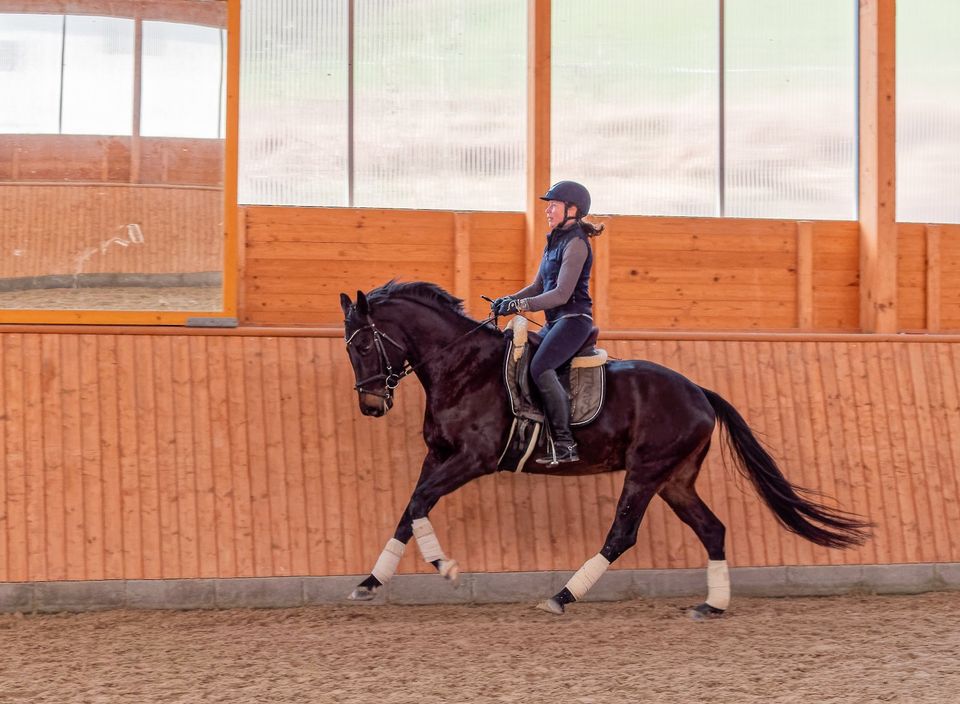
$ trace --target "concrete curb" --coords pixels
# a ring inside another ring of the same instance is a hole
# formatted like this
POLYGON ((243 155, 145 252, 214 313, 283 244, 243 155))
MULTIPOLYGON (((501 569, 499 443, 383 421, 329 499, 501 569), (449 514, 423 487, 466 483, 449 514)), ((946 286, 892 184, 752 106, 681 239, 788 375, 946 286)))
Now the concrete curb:
MULTIPOLYGON (((285 608, 302 606, 346 604, 345 597, 364 576, 89 581, 0 583, 0 612, 74 612, 123 608, 143 609, 285 608)), ((960 563, 924 563, 916 564, 820 566, 752 567, 731 569, 732 592, 735 596, 820 596, 852 593, 911 594, 933 591, 960 590, 960 563)), ((464 573, 459 590, 454 590, 437 575, 399 575, 378 593, 372 604, 472 604, 536 601, 556 593, 571 576, 572 572, 464 573)), ((641 598, 706 596, 706 573, 704 569, 677 569, 669 570, 610 570, 588 595, 585 601, 614 601, 641 598)))

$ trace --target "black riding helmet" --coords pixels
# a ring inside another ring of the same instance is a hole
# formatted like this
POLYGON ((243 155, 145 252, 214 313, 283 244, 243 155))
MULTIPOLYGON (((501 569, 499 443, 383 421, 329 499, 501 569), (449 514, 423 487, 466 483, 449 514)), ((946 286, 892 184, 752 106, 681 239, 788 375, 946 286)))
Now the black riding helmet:
POLYGON ((591 199, 589 192, 584 186, 576 182, 570 181, 559 181, 552 186, 540 199, 546 201, 558 201, 562 202, 567 206, 574 206, 578 209, 576 219, 579 219, 589 214, 591 199))

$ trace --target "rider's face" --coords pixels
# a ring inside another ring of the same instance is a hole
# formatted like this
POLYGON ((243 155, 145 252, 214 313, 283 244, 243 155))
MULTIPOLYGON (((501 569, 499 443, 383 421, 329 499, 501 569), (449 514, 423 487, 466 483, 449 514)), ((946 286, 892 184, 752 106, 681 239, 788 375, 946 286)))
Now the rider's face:
MULTIPOLYGON (((547 202, 545 210, 548 225, 551 229, 558 226, 565 219, 565 204, 561 201, 554 201, 552 200, 547 202)), ((571 207, 571 211, 575 210, 575 208, 571 207)))

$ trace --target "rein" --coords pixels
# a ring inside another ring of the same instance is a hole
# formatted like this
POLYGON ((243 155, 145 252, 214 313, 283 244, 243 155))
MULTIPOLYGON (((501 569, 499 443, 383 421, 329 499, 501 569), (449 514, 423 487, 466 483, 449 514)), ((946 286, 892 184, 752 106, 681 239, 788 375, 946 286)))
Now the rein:
POLYGON ((372 330, 375 346, 380 354, 382 370, 380 374, 371 376, 357 382, 354 387, 358 393, 374 395, 389 401, 393 399, 393 393, 402 379, 447 350, 454 345, 495 320, 497 316, 491 316, 438 350, 434 354, 412 366, 407 360, 408 356, 406 349, 384 332, 378 329, 372 319, 368 316, 368 325, 359 328, 345 341, 348 349, 353 342, 353 338, 362 330, 372 330), (394 371, 382 340, 389 342, 401 352, 405 360, 400 370, 394 371), (384 392, 364 389, 363 385, 371 382, 380 380, 384 381, 384 392))

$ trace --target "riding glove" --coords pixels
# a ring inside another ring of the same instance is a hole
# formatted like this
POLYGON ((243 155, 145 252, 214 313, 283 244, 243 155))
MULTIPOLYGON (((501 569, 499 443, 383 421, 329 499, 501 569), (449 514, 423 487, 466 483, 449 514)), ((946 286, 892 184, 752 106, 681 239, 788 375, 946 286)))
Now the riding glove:
POLYGON ((517 300, 509 297, 505 297, 499 300, 496 312, 497 315, 508 315, 512 313, 516 313, 518 311, 517 300))
POLYGON ((499 297, 491 302, 491 313, 495 315, 500 315, 499 310, 501 304, 509 299, 508 295, 503 297, 499 297))

